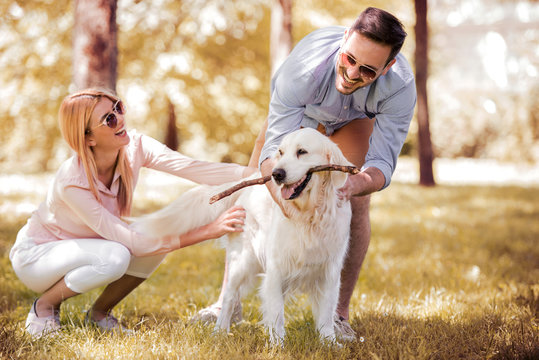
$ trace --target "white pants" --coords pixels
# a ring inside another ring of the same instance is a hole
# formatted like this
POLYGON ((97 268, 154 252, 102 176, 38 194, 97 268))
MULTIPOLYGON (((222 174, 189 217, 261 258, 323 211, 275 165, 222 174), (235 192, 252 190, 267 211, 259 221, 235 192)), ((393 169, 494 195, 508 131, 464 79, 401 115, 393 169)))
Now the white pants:
MULTIPOLYGON (((15 272, 19 278, 27 287, 41 294, 63 278, 68 288, 77 293, 84 293, 101 286, 111 283, 126 274, 142 278, 148 278, 164 259, 167 254, 144 257, 133 257, 125 246, 117 242, 99 239, 75 239, 55 241, 23 248, 18 248, 9 255, 15 272)), ((33 243, 26 235, 26 226, 19 231, 16 242, 33 243)))

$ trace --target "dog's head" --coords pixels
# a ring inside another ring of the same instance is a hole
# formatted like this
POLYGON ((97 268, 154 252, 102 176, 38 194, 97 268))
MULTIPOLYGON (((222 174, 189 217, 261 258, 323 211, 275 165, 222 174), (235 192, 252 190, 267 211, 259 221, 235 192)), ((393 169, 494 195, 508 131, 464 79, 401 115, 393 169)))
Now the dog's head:
POLYGON ((331 188, 327 190, 334 191, 343 186, 346 180, 348 175, 342 172, 334 171, 330 173, 308 173, 309 169, 321 165, 335 164, 342 165, 352 165, 344 156, 336 144, 327 137, 316 130, 309 128, 304 128, 288 134, 284 137, 274 158, 277 162, 273 169, 272 174, 273 181, 281 188, 281 195, 284 200, 292 200, 308 196, 314 188, 318 188, 323 184, 331 188))

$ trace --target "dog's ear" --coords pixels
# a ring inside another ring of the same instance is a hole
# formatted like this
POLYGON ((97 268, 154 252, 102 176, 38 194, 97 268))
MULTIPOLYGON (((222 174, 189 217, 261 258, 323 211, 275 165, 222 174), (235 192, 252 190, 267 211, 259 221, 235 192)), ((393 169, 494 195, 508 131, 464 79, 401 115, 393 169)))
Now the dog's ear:
MULTIPOLYGON (((328 162, 331 164, 353 166, 353 164, 344 156, 342 152, 336 144, 328 140, 327 148, 327 152, 328 162)), ((338 188, 342 187, 347 180, 348 174, 340 171, 332 171, 331 173, 332 183, 338 188)))

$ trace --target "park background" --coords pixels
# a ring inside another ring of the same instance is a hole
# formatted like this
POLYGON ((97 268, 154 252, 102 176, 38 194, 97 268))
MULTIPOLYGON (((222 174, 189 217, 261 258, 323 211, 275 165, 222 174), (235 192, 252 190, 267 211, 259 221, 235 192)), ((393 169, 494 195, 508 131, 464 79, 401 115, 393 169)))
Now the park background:
MULTIPOLYGON (((271 8, 268 1, 252 0, 220 1, 125 0, 117 2, 116 12, 118 57, 116 90, 128 106, 129 125, 162 141, 167 130, 171 103, 175 112, 180 151, 199 158, 247 163, 254 140, 267 113, 269 97, 271 8)), ((434 154, 437 158, 476 158, 536 164, 539 160, 539 4, 534 1, 477 0, 430 0, 428 4, 429 46, 428 96, 431 134, 434 154)), ((5 1, 0 4, 2 19, 0 28, 0 171, 29 173, 53 170, 70 154, 58 131, 57 112, 63 96, 76 90, 73 81, 73 0, 52 1, 5 1)), ((348 26, 365 6, 376 6, 384 8, 400 17, 409 35, 402 50, 414 67, 415 33, 414 1, 331 1, 305 0, 293 2, 291 25, 293 44, 315 28, 335 24, 348 26)), ((402 154, 414 156, 417 152, 417 123, 415 119, 402 154)))
MULTIPOLYGON (((539 5, 538 1, 478 0, 428 0, 428 106, 436 186, 427 188, 416 185, 419 179, 417 116, 413 120, 391 188, 373 196, 371 247, 353 299, 351 323, 362 339, 339 350, 308 345, 316 340, 301 298, 293 305, 289 344, 282 350, 267 350, 257 325, 257 297, 251 296, 245 306, 247 323, 235 329, 237 336, 215 342, 206 328, 188 327, 188 319, 197 309, 217 299, 224 254, 211 243, 171 255, 151 279, 124 301, 121 309, 128 324, 141 330, 134 339, 106 338, 83 326, 78 310, 91 302, 95 292, 67 302, 61 320, 75 326, 63 341, 32 343, 21 329, 33 295, 13 275, 7 256, 17 231, 46 194, 47 187, 58 165, 71 154, 58 131, 57 114, 62 98, 76 89, 73 79, 74 0, 38 1, 4 1, 0 3, 0 247, 2 257, 0 293, 0 352, 1 358, 131 358, 136 354, 143 358, 514 358, 530 359, 538 354, 539 279, 539 61, 539 5)), ((173 127, 180 152, 200 159, 247 163, 255 139, 268 111, 270 69, 271 1, 239 0, 148 1, 119 0, 116 11, 118 56, 116 89, 127 105, 129 126, 165 142, 173 127)), ((344 1, 300 0, 292 2, 291 34, 293 44, 314 29, 328 25, 349 25, 366 6, 382 7, 401 19, 409 35, 402 50, 414 68, 415 20, 414 1, 344 1)), ((145 213, 168 203, 190 185, 167 176, 143 172, 136 195, 135 214, 145 213)))

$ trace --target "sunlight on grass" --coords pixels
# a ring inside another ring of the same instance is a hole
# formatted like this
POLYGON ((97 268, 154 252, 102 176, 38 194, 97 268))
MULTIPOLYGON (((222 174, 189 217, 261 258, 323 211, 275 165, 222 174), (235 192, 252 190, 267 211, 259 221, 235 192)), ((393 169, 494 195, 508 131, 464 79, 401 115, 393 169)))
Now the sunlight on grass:
MULTIPOLYGON (((539 246, 539 189, 512 187, 460 187, 440 186, 430 189, 394 183, 390 188, 373 196, 371 210, 372 236, 370 248, 351 303, 351 324, 358 334, 358 339, 341 347, 331 346, 318 339, 307 298, 301 294, 287 304, 287 337, 283 348, 268 347, 264 330, 260 325, 259 300, 255 293, 249 294, 243 303, 243 322, 232 327, 230 334, 212 334, 212 327, 189 323, 190 316, 218 298, 224 264, 224 252, 213 241, 170 254, 154 275, 120 303, 115 312, 128 327, 136 330, 134 336, 104 334, 83 324, 84 313, 101 289, 68 300, 63 306, 61 320, 66 327, 60 337, 32 342, 22 329, 30 305, 36 294, 26 289, 17 279, 8 260, 8 252, 18 230, 24 223, 28 214, 9 213, 0 219, 0 358, 57 359, 330 359, 507 359, 530 359, 539 357, 539 246)), ((168 202, 159 194, 145 199, 141 191, 134 212, 141 213, 152 211, 168 202)), ((35 195, 3 194, 2 201, 35 203, 35 195)), ((189 185, 183 185, 174 189, 178 194, 189 185)), ((148 183, 143 186, 168 186, 148 183)))

